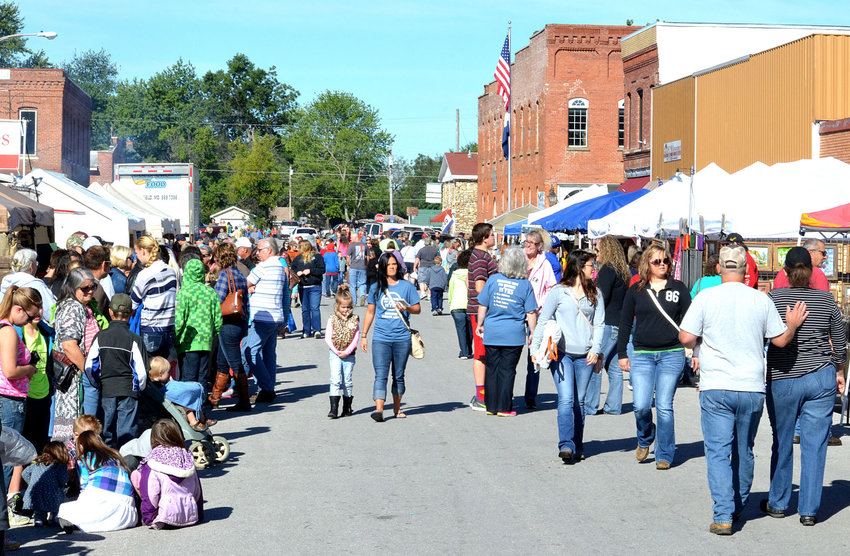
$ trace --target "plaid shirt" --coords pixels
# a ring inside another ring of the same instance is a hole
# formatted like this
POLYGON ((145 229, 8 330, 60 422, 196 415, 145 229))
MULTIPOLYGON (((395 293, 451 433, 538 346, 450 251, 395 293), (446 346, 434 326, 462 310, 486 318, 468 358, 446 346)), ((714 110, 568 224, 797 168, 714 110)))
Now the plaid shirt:
POLYGON ((110 461, 102 467, 98 468, 93 471, 89 471, 89 466, 93 464, 93 457, 88 457, 88 466, 85 461, 81 462, 78 468, 80 475, 80 483, 81 491, 89 486, 107 491, 129 496, 133 496, 133 487, 128 474, 125 470, 118 466, 116 462, 110 461))
POLYGON ((214 288, 222 304, 229 293, 228 276, 225 270, 231 270, 236 290, 242 290, 242 301, 246 317, 250 314, 249 297, 247 286, 247 279, 235 265, 222 270, 216 283, 214 288))

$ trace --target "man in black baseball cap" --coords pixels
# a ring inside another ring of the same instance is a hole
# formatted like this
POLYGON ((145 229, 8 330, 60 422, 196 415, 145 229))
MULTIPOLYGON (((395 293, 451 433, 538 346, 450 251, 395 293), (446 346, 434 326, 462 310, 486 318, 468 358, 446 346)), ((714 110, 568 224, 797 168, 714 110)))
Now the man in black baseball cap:
POLYGON ((758 269, 755 261, 749 253, 742 236, 737 233, 732 232, 727 235, 726 240, 721 240, 721 244, 736 244, 742 246, 747 251, 746 255, 747 261, 747 271, 745 277, 744 283, 749 286, 754 288, 758 288, 758 269))

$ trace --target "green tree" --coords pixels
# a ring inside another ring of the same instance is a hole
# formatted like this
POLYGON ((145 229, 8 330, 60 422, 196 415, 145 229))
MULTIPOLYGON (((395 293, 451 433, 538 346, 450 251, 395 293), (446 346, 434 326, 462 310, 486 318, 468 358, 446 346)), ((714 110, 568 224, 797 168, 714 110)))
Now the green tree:
POLYGON ((276 139, 274 135, 269 134, 257 137, 247 142, 235 141, 230 144, 234 157, 227 165, 231 171, 226 180, 229 202, 255 214, 261 222, 267 222, 271 209, 277 206, 285 191, 285 185, 283 168, 276 153, 276 139))
POLYGON ((472 141, 464 145, 458 151, 452 150, 449 152, 478 152, 478 146, 477 141, 472 141))
POLYGON ((389 198, 386 177, 387 156, 393 137, 382 128, 378 111, 350 93, 335 91, 325 91, 301 111, 287 139, 286 146, 294 161, 294 166, 298 174, 296 196, 301 199, 300 209, 305 210, 313 209, 320 205, 327 218, 341 217, 348 221, 366 214, 366 210, 389 198))
POLYGON ((105 149, 109 146, 112 130, 108 118, 110 107, 110 102, 114 95, 118 84, 118 67, 104 48, 98 51, 88 50, 81 53, 75 53, 71 59, 63 63, 63 68, 70 79, 87 93, 92 98, 92 132, 91 139, 92 149, 97 150, 105 149))
POLYGON ((442 162, 442 157, 419 154, 413 162, 402 161, 398 169, 394 168, 394 195, 400 200, 395 205, 397 214, 405 215, 405 207, 415 207, 423 209, 439 209, 441 205, 437 203, 425 203, 426 183, 437 182, 442 162))
MULTIPOLYGON (((33 51, 27 48, 27 37, 17 37, 0 42, 0 67, 22 68, 35 68, 52 67, 44 51, 33 51)), ((14 2, 0 2, 0 36, 5 36, 22 33, 24 28, 24 18, 20 13, 18 5, 14 2)))
POLYGON ((227 69, 207 72, 202 79, 201 86, 206 102, 206 117, 215 123, 216 134, 223 135, 228 141, 246 137, 252 126, 257 127, 262 134, 272 133, 279 135, 283 128, 294 122, 298 92, 290 86, 279 81, 274 65, 268 71, 257 67, 243 54, 236 54, 227 64, 227 69))

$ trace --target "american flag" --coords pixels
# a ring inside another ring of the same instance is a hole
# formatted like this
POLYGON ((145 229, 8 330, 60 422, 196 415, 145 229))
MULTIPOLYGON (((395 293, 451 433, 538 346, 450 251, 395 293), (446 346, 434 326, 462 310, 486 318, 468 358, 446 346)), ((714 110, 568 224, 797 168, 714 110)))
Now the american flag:
POLYGON ((510 101, 511 87, 510 48, 508 35, 506 37, 497 65, 495 73, 495 77, 498 83, 498 93, 503 99, 506 111, 508 110, 510 101))

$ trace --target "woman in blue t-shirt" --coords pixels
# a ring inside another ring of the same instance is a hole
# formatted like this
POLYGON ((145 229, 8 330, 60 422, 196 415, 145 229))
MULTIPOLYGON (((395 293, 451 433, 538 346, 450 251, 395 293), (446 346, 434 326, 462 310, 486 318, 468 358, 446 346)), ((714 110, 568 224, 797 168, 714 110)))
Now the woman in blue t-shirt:
POLYGON ((500 416, 515 416, 516 412, 512 410, 512 399, 517 365, 523 348, 535 330, 537 305, 533 289, 527 277, 527 260, 522 250, 516 246, 506 249, 499 262, 499 272, 489 278, 478 296, 477 334, 482 337, 486 352, 485 403, 488 414, 496 414, 500 416), (528 323, 529 333, 526 337, 526 319, 528 323))
POLYGON ((377 422, 383 422, 383 412, 387 390, 387 383, 391 363, 393 372, 392 384, 393 404, 393 412, 396 418, 403 418, 407 416, 401 411, 401 400, 405 391, 404 372, 411 349, 410 332, 401 315, 408 321, 410 314, 420 314, 420 298, 415 288, 410 282, 403 280, 399 264, 392 252, 385 252, 379 257, 376 280, 369 289, 368 301, 361 341, 361 349, 367 353, 368 334, 373 323, 375 324, 375 331, 372 343, 372 357, 375 374, 373 393, 376 409, 370 416, 377 422))

